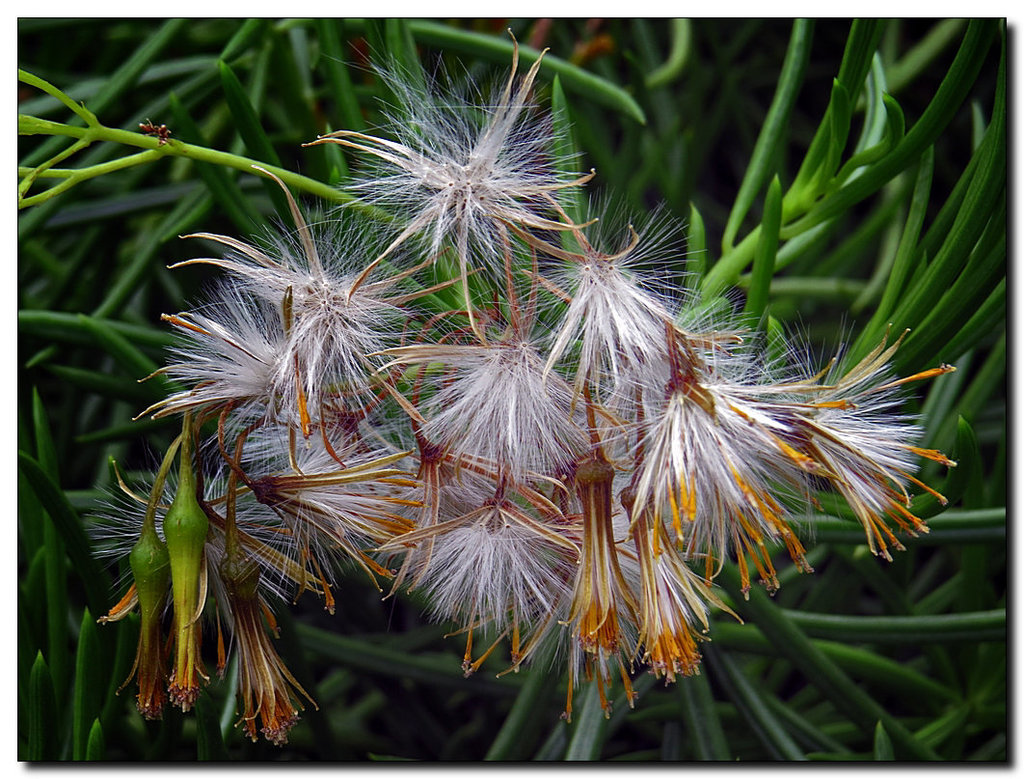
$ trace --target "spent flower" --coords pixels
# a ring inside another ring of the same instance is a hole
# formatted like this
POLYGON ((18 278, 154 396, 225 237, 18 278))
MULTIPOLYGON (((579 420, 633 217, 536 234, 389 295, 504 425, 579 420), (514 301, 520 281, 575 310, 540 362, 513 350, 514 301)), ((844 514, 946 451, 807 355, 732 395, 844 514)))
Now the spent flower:
POLYGON ((513 36, 513 62, 507 83, 490 107, 468 104, 453 95, 444 95, 412 85, 398 70, 381 72, 402 106, 386 125, 397 141, 344 129, 325 135, 313 143, 334 142, 354 149, 378 161, 378 167, 352 187, 367 200, 403 218, 405 226, 381 255, 381 259, 416 233, 426 235, 431 254, 436 256, 447 242, 454 244, 464 286, 468 316, 473 317, 467 280, 468 268, 479 265, 501 272, 508 224, 538 230, 564 229, 568 226, 551 216, 557 205, 552 193, 587 182, 594 174, 573 178, 558 174, 552 163, 553 135, 549 118, 536 118, 528 99, 543 58, 543 52, 517 84, 518 46, 513 36))
POLYGON ((827 486, 849 503, 876 555, 900 546, 895 532, 922 533, 928 528, 911 510, 911 489, 944 498, 913 475, 918 457, 953 465, 942 453, 917 446, 915 420, 898 414, 903 384, 953 370, 945 365, 900 379, 887 368, 900 343, 883 343, 850 369, 813 372, 793 349, 777 363, 765 358, 757 338, 664 280, 681 257, 664 217, 611 233, 571 219, 556 194, 590 180, 557 173, 551 120, 531 102, 543 52, 520 80, 515 43, 511 73, 488 106, 416 87, 396 70, 380 73, 400 103, 381 136, 340 129, 313 142, 341 144, 370 158, 374 167, 352 186, 364 200, 391 211, 399 231, 386 237, 366 227, 355 207, 310 225, 279 178, 295 229, 258 244, 205 231, 193 235, 227 247, 224 256, 185 261, 214 266, 226 275, 202 309, 163 317, 185 337, 161 372, 184 385, 144 413, 183 416, 183 435, 169 448, 141 524, 130 516, 132 587, 106 619, 117 619, 139 605, 143 624, 136 659, 139 711, 157 717, 167 699, 187 711, 204 681, 200 617, 216 603, 219 669, 225 668, 221 616, 235 639, 241 722, 247 735, 283 744, 308 696, 274 650, 274 606, 308 591, 334 613, 337 565, 352 560, 374 581, 394 579, 390 592, 421 591, 435 620, 455 623, 467 640, 462 670, 474 673, 505 639, 516 671, 548 640, 569 650, 568 718, 580 676, 594 680, 607 715, 615 676, 633 704, 632 670, 640 664, 668 682, 697 672, 714 609, 731 613, 712 585, 723 565, 735 559, 745 594, 753 571, 770 592, 780 586, 770 545, 781 542, 798 568, 810 573, 791 515, 827 486), (459 278, 439 279, 439 256, 453 247, 459 278), (163 483, 176 455, 182 463, 169 508, 163 483), (164 642, 163 605, 171 594, 172 641, 164 642), (204 425, 217 432, 200 446, 204 425), (461 300, 447 288, 462 282, 461 300))

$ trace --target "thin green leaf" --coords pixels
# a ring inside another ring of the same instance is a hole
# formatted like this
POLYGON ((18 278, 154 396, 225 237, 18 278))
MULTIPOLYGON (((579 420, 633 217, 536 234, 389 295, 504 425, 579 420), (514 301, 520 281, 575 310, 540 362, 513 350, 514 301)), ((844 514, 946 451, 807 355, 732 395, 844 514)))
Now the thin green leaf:
POLYGON ((738 231, 757 194, 775 171, 782 146, 785 142, 791 112, 801 86, 809 57, 813 32, 813 20, 797 19, 794 24, 774 96, 732 206, 722 237, 723 254, 732 249, 738 231))
POLYGON ((566 723, 560 721, 554 725, 548 737, 531 760, 538 761, 554 761, 562 759, 566 751, 568 740, 568 728, 566 723))
MULTIPOLYGON (((68 610, 67 571, 64 540, 54 522, 46 520, 43 526, 47 650, 50 670, 60 706, 66 704, 65 695, 70 676, 70 657, 68 651, 69 632, 67 615, 68 610)), ((38 392, 34 387, 32 401, 33 425, 38 463, 47 478, 59 482, 58 455, 52 438, 47 412, 38 392)))
POLYGON ((692 287, 698 288, 708 269, 710 262, 707 246, 706 232, 703 219, 695 204, 691 203, 687 235, 687 272, 693 275, 692 287))
POLYGON ((934 168, 934 147, 930 145, 922 155, 919 163, 914 187, 906 220, 894 261, 891 274, 872 322, 865 329, 854 348, 856 354, 867 354, 866 343, 876 344, 903 290, 911 269, 918 240, 928 207, 932 177, 934 168))
POLYGON ((225 761, 230 758, 222 736, 218 719, 213 709, 213 702, 207 695, 202 695, 196 702, 195 708, 196 724, 196 759, 200 761, 225 761))
POLYGON ((153 273, 153 261, 164 242, 185 232, 211 209, 212 197, 207 191, 198 190, 183 198, 173 210, 150 232, 144 234, 142 244, 138 247, 128 266, 121 270, 101 302, 91 313, 93 317, 107 318, 122 310, 127 302, 138 292, 147 276, 153 273))
POLYGON ((167 20, 152 34, 147 37, 144 42, 118 69, 112 76, 104 80, 102 88, 89 102, 90 109, 97 115, 101 114, 118 101, 135 86, 140 76, 146 68, 160 57, 165 49, 187 27, 188 19, 175 18, 167 20))
POLYGON ((855 19, 852 23, 837 77, 833 81, 833 87, 828 107, 794 180, 784 200, 783 215, 786 222, 795 214, 805 211, 825 188, 838 166, 849 133, 851 109, 851 97, 859 93, 869 69, 882 27, 878 20, 855 19))
POLYGON ((90 728, 84 758, 84 760, 94 762, 101 762, 106 760, 106 744, 101 721, 97 718, 93 722, 90 728))
POLYGON ((91 731, 102 706, 102 693, 106 685, 109 669, 103 661, 95 621, 87 607, 83 614, 76 655, 74 696, 72 708, 72 728, 73 748, 72 752, 74 760, 86 760, 87 756, 91 731))
MULTIPOLYGON (((849 100, 846 90, 838 79, 833 79, 830 101, 818 130, 809 147, 802 164, 784 198, 783 211, 784 219, 787 223, 795 214, 806 212, 821 192, 834 170, 828 170, 830 151, 838 144, 842 116, 846 117, 848 131, 849 111, 849 100), (837 113, 841 116, 834 118, 837 113)), ((837 155, 833 152, 834 164, 838 165, 837 155)))
MULTIPOLYGON (((223 93, 227 104, 233 118, 233 124, 244 144, 249 156, 280 168, 281 160, 263 129, 260 119, 245 90, 232 69, 225 61, 219 61, 218 65, 223 93)), ((271 179, 260 177, 262 183, 281 218, 289 218, 290 212, 287 200, 280 187, 271 179)))
POLYGON ((902 111, 898 103, 888 95, 884 95, 882 99, 885 110, 885 134, 878 143, 854 155, 844 164, 830 184, 830 189, 837 189, 843 183, 854 178, 861 169, 878 161, 895 148, 903 138, 905 133, 905 122, 902 111))
POLYGON ((365 129, 365 123, 345 60, 341 39, 344 21, 332 19, 316 19, 315 25, 322 50, 321 64, 325 72, 332 97, 336 101, 343 128, 352 130, 361 131, 365 129))
MULTIPOLYGON (((914 297, 923 301, 928 291, 933 294, 932 305, 893 359, 898 371, 908 371, 944 356, 949 343, 962 329, 961 323, 969 320, 1006 275, 1006 229, 1005 190, 1002 197, 978 242, 956 280, 944 287, 938 286, 945 274, 930 272, 935 265, 929 267, 929 272, 919 288, 922 292, 914 291, 914 297)), ((976 332, 972 336, 979 340, 989 334, 976 332)), ((895 318, 903 322, 899 315, 908 316, 900 310, 895 318)), ((976 345, 968 341, 968 348, 976 345)))
POLYGON ((55 726, 57 711, 53 682, 47 665, 41 652, 37 656, 31 670, 29 685, 29 709, 27 751, 25 757, 29 762, 53 760, 58 759, 58 732, 55 726))
POLYGON ((568 761, 592 761, 600 759, 607 727, 607 714, 602 706, 598 688, 599 683, 595 680, 587 684, 582 700, 582 706, 577 707, 572 721, 569 726, 570 731, 569 742, 564 759, 568 761))
MULTIPOLYGON (((140 380, 148 376, 158 369, 157 363, 143 353, 124 335, 112 326, 110 321, 79 314, 78 319, 83 329, 92 334, 96 343, 112 356, 126 374, 140 380)), ((170 387, 169 383, 158 375, 151 380, 157 384, 161 394, 165 394, 170 387)))
POLYGON ((162 397, 159 389, 154 385, 139 384, 134 382, 127 382, 122 378, 93 370, 59 365, 48 365, 47 370, 63 381, 86 392, 109 398, 121 400, 140 406, 140 410, 150 403, 162 397))
POLYGON ((957 56, 927 109, 895 149, 865 171, 862 175, 819 203, 804 217, 785 227, 783 237, 797 234, 820 222, 842 213, 874 192, 905 168, 932 144, 949 122, 975 80, 998 23, 986 20, 971 22, 957 56))
MULTIPOLYGON (((513 46, 510 38, 477 33, 426 20, 409 20, 409 29, 416 40, 446 51, 471 55, 493 63, 505 65, 511 62, 513 46)), ((647 123, 644 111, 625 90, 598 76, 553 55, 546 54, 539 73, 549 78, 559 76, 566 89, 598 104, 624 113, 641 124, 647 123)), ((519 51, 520 60, 524 67, 529 67, 540 56, 540 52, 528 46, 520 44, 519 51)), ((359 20, 353 20, 346 25, 358 31, 361 25, 359 20)))
POLYGON ((851 102, 856 89, 847 89, 838 77, 834 82, 832 99, 829 108, 829 139, 823 159, 816 172, 810 192, 814 198, 827 189, 839 166, 846 147, 850 129, 852 110, 851 102))
MULTIPOLYGON (((312 85, 306 25, 283 22, 277 25, 272 36, 270 67, 275 71, 275 80, 278 84, 279 94, 284 109, 288 115, 288 124, 303 142, 312 141, 317 136, 320 126, 316 112, 317 101, 312 85)), ((302 159, 306 175, 319 182, 327 182, 328 171, 324 146, 317 145, 305 148, 302 159)))
POLYGON ((702 760, 727 761, 733 757, 720 720, 716 711, 709 682, 705 675, 695 675, 678 680, 675 685, 683 713, 683 721, 688 729, 693 750, 697 759, 702 760))
POLYGON ((1001 388, 1007 371, 1007 342, 1005 329, 1003 329, 982 365, 973 371, 970 381, 959 400, 958 415, 963 415, 966 419, 975 420, 983 413, 992 394, 1001 388))
POLYGON ((953 501, 964 499, 964 508, 979 508, 978 504, 973 502, 980 497, 980 486, 982 482, 981 461, 977 438, 970 423, 959 414, 957 418, 956 441, 953 451, 953 458, 958 467, 951 470, 946 484, 947 498, 953 501), (970 493, 970 498, 965 497, 970 493))
POLYGON ((1006 639, 1006 609, 992 609, 978 612, 920 616, 863 616, 811 613, 806 611, 786 610, 786 617, 809 636, 853 643, 862 642, 910 644, 998 641, 1006 639))
POLYGON ((883 27, 883 21, 876 19, 855 19, 852 23, 837 77, 850 94, 856 94, 861 88, 867 75, 877 48, 883 27))
POLYGON ((772 754, 776 760, 801 761, 808 759, 764 702, 758 688, 743 673, 729 654, 713 649, 705 650, 705 662, 715 673, 716 680, 719 682, 759 739, 772 754))
POLYGON ((873 758, 877 761, 894 761, 894 756, 893 745, 882 723, 878 722, 875 729, 873 751, 873 758))
MULTIPOLYGON (((37 501, 32 500, 18 499, 18 537, 25 559, 33 560, 44 544, 44 531, 45 523, 40 506, 37 501)), ((19 497, 23 498, 30 494, 24 475, 19 473, 17 489, 19 497)))
POLYGON ((966 350, 980 343, 994 332, 998 332, 1005 327, 1006 316, 1006 278, 1002 278, 960 329, 955 336, 948 341, 944 350, 951 355, 963 354, 966 350))
POLYGON ((647 74, 645 81, 648 90, 654 90, 666 86, 676 80, 684 70, 692 48, 692 24, 690 20, 677 18, 669 20, 669 27, 671 39, 669 55, 661 65, 647 74))
POLYGON ((748 600, 743 600, 740 590, 739 574, 733 565, 726 565, 718 578, 733 598, 739 612, 755 622, 769 640, 776 645, 780 653, 787 657, 813 685, 817 687, 836 707, 864 728, 871 728, 879 720, 883 721, 891 736, 902 752, 917 759, 938 759, 934 751, 918 741, 912 734, 855 684, 813 644, 801 628, 791 619, 791 615, 776 607, 760 589, 750 590, 748 600))
POLYGON ((509 713, 486 753, 484 760, 493 761, 522 760, 527 758, 526 747, 528 742, 524 736, 538 724, 536 713, 540 708, 539 703, 550 693, 552 678, 550 674, 546 673, 547 665, 537 661, 530 669, 525 682, 515 700, 509 713))
MULTIPOLYGON (((559 175, 568 179, 579 175, 578 168, 579 152, 574 135, 571 111, 561 84, 560 77, 556 76, 553 82, 551 97, 554 137, 555 168, 559 175)), ((559 203, 573 221, 577 224, 583 223, 586 218, 583 192, 578 186, 564 189, 557 193, 559 203)), ((561 231, 563 247, 573 252, 581 250, 569 231, 561 231)))
POLYGON ((64 544, 73 569, 83 586, 88 607, 94 613, 106 613, 106 602, 109 589, 109 579, 97 565, 92 555, 89 542, 78 518, 64 495, 35 459, 24 452, 18 451, 19 467, 55 526, 64 544))
MULTIPOLYGON (((977 541, 1003 542, 1006 536, 1006 508, 994 508, 969 512, 948 510, 940 516, 930 518, 928 524, 930 532, 915 538, 905 538, 903 542, 914 545, 935 544, 954 544, 977 541)), ((865 542, 863 529, 851 522, 827 518, 814 518, 813 533, 819 543, 845 543, 860 544, 865 542)), ((953 494, 948 485, 943 492, 953 494)))
POLYGON ((121 711, 124 704, 120 692, 133 666, 138 643, 138 614, 133 614, 115 624, 107 625, 106 629, 116 630, 116 636, 113 661, 105 685, 105 696, 100 720, 111 723, 117 713, 121 711))
MULTIPOLYGON (((46 650, 46 621, 45 608, 40 608, 38 594, 45 589, 45 548, 40 547, 29 561, 26 571, 19 582, 18 598, 19 618, 19 682, 25 685, 18 689, 27 691, 28 675, 32 664, 38 651, 46 650)), ((31 492, 26 488, 26 494, 31 496, 31 492)))
MULTIPOLYGON (((208 163, 196 161, 196 170, 204 182, 214 200, 242 233, 247 234, 257 232, 265 225, 265 221, 239 189, 238 185, 222 167, 208 163)), ((180 136, 196 145, 205 146, 206 142, 201 131, 192 118, 185 106, 173 93, 170 97, 170 104, 180 136)))
POLYGON ((238 29, 225 45, 221 51, 219 59, 229 63, 239 58, 257 43, 264 35, 269 25, 268 20, 264 19, 245 19, 240 25, 238 29))
POLYGON ((888 69, 889 90, 894 94, 903 90, 919 76, 930 63, 961 35, 966 19, 948 19, 937 22, 925 36, 888 69))
POLYGON ((884 99, 887 92, 885 72, 880 52, 876 50, 873 55, 864 87, 861 93, 863 100, 856 103, 859 111, 862 101, 865 112, 861 133, 853 151, 854 156, 876 145, 883 139, 887 123, 887 112, 884 99))
MULTIPOLYGON (((805 745, 807 749, 812 749, 828 751, 839 754, 849 751, 843 744, 827 734, 817 725, 795 711, 793 707, 785 703, 775 695, 769 693, 762 696, 764 703, 770 712, 779 719, 788 731, 793 734, 794 739, 805 745)), ((853 753, 849 753, 852 759, 853 753)))
MULTIPOLYGON (((661 748, 659 754, 661 760, 667 762, 676 762, 683 758, 684 751, 683 729, 679 722, 669 721, 664 723, 661 739, 661 748)), ((638 756, 638 759, 645 759, 646 755, 643 757, 638 756)))
POLYGON ((973 707, 968 704, 964 704, 948 711, 942 716, 916 731, 915 736, 922 741, 937 749, 942 749, 948 745, 948 740, 956 735, 961 734, 968 719, 973 714, 973 707))
MULTIPOLYGON (((956 692, 902 663, 897 662, 870 650, 834 641, 815 639, 811 643, 841 669, 862 683, 877 685, 881 692, 897 691, 911 700, 927 701, 933 705, 942 705, 959 699, 956 692)), ((778 656, 778 649, 764 636, 756 625, 738 625, 731 621, 724 621, 714 626, 714 642, 724 648, 772 656, 778 656)))
POLYGON ((403 76, 409 78, 416 89, 422 92, 427 88, 426 79, 410 28, 409 20, 394 18, 386 18, 384 22, 383 36, 384 50, 393 63, 397 65, 403 76))
POLYGON ((769 295, 769 289, 774 273, 774 266, 778 245, 781 220, 782 188, 777 174, 768 188, 761 225, 761 231, 755 253, 750 283, 747 290, 747 297, 744 313, 753 324, 759 322, 765 314, 769 295))
POLYGON ((49 423, 46 408, 37 389, 33 387, 32 400, 33 427, 35 438, 36 457, 40 465, 48 476, 55 480, 59 480, 58 458, 49 423))
POLYGON ((390 677, 399 676, 441 687, 509 695, 514 695, 520 683, 508 676, 492 679, 479 676, 464 678, 458 670, 459 663, 454 655, 435 655, 413 654, 394 650, 385 645, 372 643, 345 636, 341 636, 301 623, 296 623, 297 634, 307 646, 321 655, 333 659, 350 667, 390 677))
MULTIPOLYGON (((304 647, 297 633, 297 624, 288 608, 278 608, 275 615, 280 629, 279 638, 279 653, 303 688, 315 701, 319 695, 317 682, 310 668, 304 647)), ((308 707, 304 715, 313 734, 315 745, 315 754, 319 759, 328 760, 334 755, 335 743, 335 736, 325 711, 318 706, 308 707)))

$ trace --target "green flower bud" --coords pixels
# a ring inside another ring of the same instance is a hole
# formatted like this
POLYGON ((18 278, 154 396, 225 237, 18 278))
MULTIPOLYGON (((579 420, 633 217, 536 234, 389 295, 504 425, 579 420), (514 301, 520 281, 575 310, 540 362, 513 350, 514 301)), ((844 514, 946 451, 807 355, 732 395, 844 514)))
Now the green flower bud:
POLYGON ((129 563, 134 578, 139 605, 143 621, 152 618, 159 619, 170 580, 170 558, 167 545, 162 541, 152 527, 144 527, 141 536, 130 552, 129 563))
POLYGON ((146 719, 160 719, 166 698, 163 641, 161 626, 161 617, 170 578, 170 564, 167 546, 159 537, 151 524, 147 524, 129 556, 129 563, 133 574, 141 617, 140 632, 135 664, 137 672, 139 690, 137 697, 137 708, 146 719))
POLYGON ((204 548, 210 523, 196 496, 196 485, 191 458, 191 421, 186 417, 183 433, 178 488, 174 499, 162 523, 170 561, 174 608, 175 652, 175 664, 169 688, 172 701, 186 711, 194 704, 199 692, 199 677, 206 679, 200 661, 200 633, 198 620, 204 604, 200 602, 201 585, 205 580, 204 548))

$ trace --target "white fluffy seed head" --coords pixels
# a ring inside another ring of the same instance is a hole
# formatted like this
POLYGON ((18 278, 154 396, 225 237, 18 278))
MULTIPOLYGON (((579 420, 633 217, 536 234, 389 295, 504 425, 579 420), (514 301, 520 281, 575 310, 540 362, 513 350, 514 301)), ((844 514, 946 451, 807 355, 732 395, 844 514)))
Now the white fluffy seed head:
POLYGON ((462 622, 468 626, 482 620, 498 632, 508 628, 514 619, 524 631, 536 620, 550 613, 566 592, 564 562, 561 552, 540 536, 506 517, 500 505, 491 505, 477 509, 467 515, 462 525, 437 536, 426 569, 417 573, 436 618, 462 622))
POLYGON ((553 337, 546 368, 550 368, 578 342, 578 350, 575 371, 577 388, 585 382, 591 384, 599 395, 602 385, 611 384, 612 393, 632 382, 638 367, 659 360, 664 352, 665 326, 670 317, 664 306, 632 277, 620 262, 592 258, 567 269, 567 290, 572 298, 553 337))
POLYGON ((302 406, 312 419, 319 417, 322 406, 338 396, 367 395, 373 382, 372 375, 379 362, 369 356, 395 344, 407 316, 392 297, 405 282, 404 278, 389 275, 384 265, 371 266, 381 244, 377 235, 355 220, 351 214, 343 214, 332 224, 314 223, 291 233, 270 234, 259 247, 222 236, 203 235, 231 247, 224 259, 192 260, 216 265, 231 273, 240 291, 236 298, 248 297, 277 311, 277 331, 284 333, 275 349, 272 385, 282 407, 292 409, 302 406))
POLYGON ((820 400, 836 405, 825 405, 804 415, 800 430, 812 440, 829 470, 833 472, 835 486, 857 513, 883 517, 890 512, 893 502, 904 504, 909 500, 907 489, 910 475, 918 469, 915 445, 922 432, 912 417, 899 413, 898 408, 902 402, 902 394, 897 387, 878 390, 892 376, 886 367, 880 366, 854 381, 847 381, 842 377, 834 377, 833 389, 824 391, 820 400))
POLYGON ((277 408, 278 382, 287 341, 278 311, 268 304, 250 297, 234 283, 222 283, 216 287, 212 300, 197 313, 164 317, 178 328, 181 341, 171 352, 171 361, 163 372, 188 387, 150 408, 158 417, 200 406, 216 407, 233 403, 243 418, 273 417, 277 408))
POLYGON ((453 370, 437 393, 425 402, 426 424, 423 431, 427 439, 450 450, 453 454, 486 460, 501 471, 521 478, 533 472, 545 474, 557 473, 573 462, 583 451, 586 445, 578 408, 574 409, 571 388, 557 376, 545 376, 542 357, 531 343, 511 337, 487 346, 413 347, 392 352, 403 362, 442 361, 453 370))
POLYGON ((349 132, 335 133, 331 139, 365 153, 372 164, 352 186, 363 199, 401 217, 406 226, 396 243, 417 232, 428 239, 431 254, 437 254, 447 241, 454 244, 461 261, 500 270, 503 255, 502 222, 535 227, 547 226, 552 214, 548 197, 551 192, 569 185, 573 178, 557 173, 552 164, 552 133, 550 117, 537 111, 528 98, 536 73, 533 69, 516 83, 515 75, 486 102, 434 82, 422 87, 396 67, 378 71, 397 101, 397 106, 385 112, 386 122, 381 134, 395 140, 349 132))

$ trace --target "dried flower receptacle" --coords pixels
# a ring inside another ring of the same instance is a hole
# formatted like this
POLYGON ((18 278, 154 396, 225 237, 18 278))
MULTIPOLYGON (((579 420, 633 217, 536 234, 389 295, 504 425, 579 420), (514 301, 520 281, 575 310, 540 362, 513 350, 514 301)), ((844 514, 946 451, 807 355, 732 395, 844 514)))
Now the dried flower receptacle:
POLYGON ((252 741, 258 741, 257 725, 266 739, 279 746, 287 743, 289 730, 298 722, 301 705, 295 700, 294 691, 313 701, 283 663, 272 645, 264 621, 265 617, 273 625, 272 615, 258 592, 260 573, 257 563, 246 556, 233 534, 229 532, 224 557, 220 567, 220 574, 225 586, 238 652, 239 694, 242 711, 240 722, 252 741))

